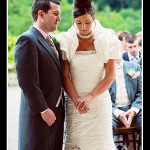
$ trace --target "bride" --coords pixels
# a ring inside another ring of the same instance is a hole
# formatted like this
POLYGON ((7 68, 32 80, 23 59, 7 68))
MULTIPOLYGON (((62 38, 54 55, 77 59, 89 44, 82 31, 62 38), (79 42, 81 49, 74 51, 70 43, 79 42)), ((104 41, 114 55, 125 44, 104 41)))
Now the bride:
POLYGON ((74 0, 74 4, 72 12, 74 20, 74 24, 67 30, 69 31, 59 34, 57 38, 60 42, 60 47, 62 51, 64 63, 64 80, 65 90, 68 95, 68 98, 66 102, 66 133, 65 150, 71 150, 75 149, 84 150, 116 150, 116 148, 113 140, 112 127, 112 105, 108 89, 111 84, 115 78, 115 70, 114 66, 115 60, 120 57, 120 52, 121 46, 120 42, 116 36, 112 34, 109 30, 101 26, 101 25, 98 21, 94 19, 94 8, 91 0, 74 0))

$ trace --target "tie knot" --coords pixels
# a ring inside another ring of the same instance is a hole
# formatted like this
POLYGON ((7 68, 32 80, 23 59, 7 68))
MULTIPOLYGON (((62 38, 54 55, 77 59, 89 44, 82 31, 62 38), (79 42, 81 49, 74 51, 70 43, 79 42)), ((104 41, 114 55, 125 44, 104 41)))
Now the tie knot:
POLYGON ((55 46, 51 37, 49 36, 47 36, 46 39, 52 47, 54 51, 57 56, 58 59, 59 56, 58 52, 55 46))

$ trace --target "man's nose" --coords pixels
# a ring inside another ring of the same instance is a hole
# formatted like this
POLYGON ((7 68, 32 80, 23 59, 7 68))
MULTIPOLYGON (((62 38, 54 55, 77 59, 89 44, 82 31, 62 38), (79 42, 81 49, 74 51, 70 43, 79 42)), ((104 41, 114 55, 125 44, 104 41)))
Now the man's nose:
POLYGON ((60 21, 61 19, 60 15, 58 15, 57 20, 60 21))
POLYGON ((137 51, 137 48, 136 47, 132 47, 132 51, 137 51))

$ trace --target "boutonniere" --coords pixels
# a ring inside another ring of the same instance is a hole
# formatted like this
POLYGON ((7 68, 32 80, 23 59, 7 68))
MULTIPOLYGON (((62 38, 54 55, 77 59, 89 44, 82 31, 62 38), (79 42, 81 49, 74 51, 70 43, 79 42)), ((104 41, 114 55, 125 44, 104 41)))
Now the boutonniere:
POLYGON ((60 43, 56 38, 55 36, 51 36, 54 42, 58 45, 60 45, 60 43))
POLYGON ((131 69, 127 69, 127 76, 128 76, 130 80, 137 78, 140 74, 140 71, 135 71, 135 69, 133 68, 129 68, 131 69))

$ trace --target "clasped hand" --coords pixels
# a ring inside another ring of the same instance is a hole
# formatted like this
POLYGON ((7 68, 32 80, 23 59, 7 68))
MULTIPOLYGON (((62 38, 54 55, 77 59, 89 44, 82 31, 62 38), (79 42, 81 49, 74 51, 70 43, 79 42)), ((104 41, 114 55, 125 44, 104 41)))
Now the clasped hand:
POLYGON ((80 114, 84 114, 88 112, 89 110, 88 102, 92 100, 93 99, 92 95, 85 95, 87 96, 82 96, 77 98, 74 102, 75 107, 77 108, 80 114))
POLYGON ((126 112, 123 111, 121 114, 120 112, 119 119, 127 128, 129 128, 135 115, 136 115, 136 112, 130 109, 131 110, 129 110, 126 112))

